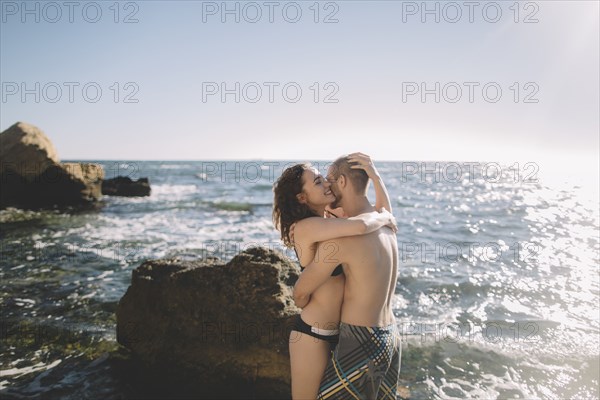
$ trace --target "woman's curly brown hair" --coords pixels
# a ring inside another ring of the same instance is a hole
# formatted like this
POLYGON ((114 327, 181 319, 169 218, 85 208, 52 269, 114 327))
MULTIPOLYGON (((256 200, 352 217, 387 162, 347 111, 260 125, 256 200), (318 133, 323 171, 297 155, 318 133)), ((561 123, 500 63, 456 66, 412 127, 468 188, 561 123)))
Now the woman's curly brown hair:
POLYGON ((272 217, 274 225, 280 232, 282 241, 286 247, 292 247, 293 245, 289 237, 291 224, 308 217, 318 216, 307 204, 303 204, 298 201, 297 195, 301 193, 303 188, 303 182, 302 178, 303 172, 312 166, 306 163, 302 163, 291 166, 285 169, 282 174, 275 183, 273 188, 274 194, 274 201, 272 217))

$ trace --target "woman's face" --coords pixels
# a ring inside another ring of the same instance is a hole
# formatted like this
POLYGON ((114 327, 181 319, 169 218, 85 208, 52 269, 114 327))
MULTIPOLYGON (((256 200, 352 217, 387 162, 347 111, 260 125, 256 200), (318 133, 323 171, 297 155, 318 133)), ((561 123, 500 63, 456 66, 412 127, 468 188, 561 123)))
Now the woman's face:
POLYGON ((302 198, 306 204, 313 209, 318 209, 330 204, 336 199, 330 189, 330 183, 314 168, 309 168, 303 172, 302 178, 303 186, 302 198))

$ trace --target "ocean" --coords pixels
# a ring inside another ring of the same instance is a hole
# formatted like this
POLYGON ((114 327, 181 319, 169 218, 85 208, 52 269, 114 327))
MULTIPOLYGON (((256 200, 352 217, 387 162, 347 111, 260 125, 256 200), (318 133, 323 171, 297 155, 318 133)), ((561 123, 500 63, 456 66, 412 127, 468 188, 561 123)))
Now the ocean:
MULTIPOLYGON (((401 378, 413 399, 507 398, 536 399, 598 398, 600 369, 599 270, 600 259, 598 182, 596 172, 559 171, 550 173, 535 163, 376 162, 390 194, 394 213, 398 222, 399 270, 394 309, 403 339, 401 378)), ((131 272, 146 259, 176 256, 191 259, 216 255, 226 260, 245 248, 260 245, 276 249, 294 258, 282 245, 271 221, 272 185, 284 167, 293 161, 133 161, 85 160, 103 165, 107 176, 148 177, 153 191, 150 197, 133 198, 104 196, 100 209, 75 212, 0 210, 1 254, 2 351, 0 357, 0 395, 10 397, 113 398, 134 396, 126 373, 115 371, 107 354, 116 350, 116 306, 130 284, 131 272)), ((324 173, 328 162, 314 160, 313 164, 324 173)))

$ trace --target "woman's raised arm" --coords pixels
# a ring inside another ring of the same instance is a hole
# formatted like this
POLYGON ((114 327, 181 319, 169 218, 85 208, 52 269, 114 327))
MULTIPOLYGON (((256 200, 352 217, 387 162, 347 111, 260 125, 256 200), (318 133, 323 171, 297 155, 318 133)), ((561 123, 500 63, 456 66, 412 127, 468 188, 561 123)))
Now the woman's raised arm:
POLYGON ((373 182, 375 191, 376 199, 375 207, 378 209, 384 208, 391 213, 392 210, 390 198, 384 183, 382 179, 369 156, 363 153, 358 152, 350 154, 347 158, 350 163, 355 163, 350 168, 357 169, 364 169, 368 176, 373 182))

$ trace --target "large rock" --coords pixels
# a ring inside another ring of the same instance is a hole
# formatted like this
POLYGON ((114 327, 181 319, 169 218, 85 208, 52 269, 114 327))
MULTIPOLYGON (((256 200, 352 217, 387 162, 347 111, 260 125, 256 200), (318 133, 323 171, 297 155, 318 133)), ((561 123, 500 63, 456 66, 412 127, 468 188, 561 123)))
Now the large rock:
POLYGON ((4 173, 7 168, 16 172, 28 181, 32 181, 41 174, 49 167, 59 163, 59 159, 55 148, 47 136, 38 128, 32 125, 22 122, 18 122, 0 134, 0 173, 4 173))
POLYGON ((87 205, 95 202, 101 198, 101 186, 104 175, 101 165, 88 163, 60 163, 57 155, 56 150, 46 135, 36 127, 22 122, 18 122, 0 134, 0 177, 1 181, 0 202, 0 207, 12 206, 30 208, 53 206, 87 205))
POLYGON ((114 178, 105 180, 102 183, 102 195, 123 196, 149 196, 151 191, 148 178, 140 178, 135 181, 128 177, 119 176, 114 178))
POLYGON ((298 277, 299 268, 288 259, 277 252, 258 247, 244 251, 225 264, 216 259, 204 261, 184 261, 175 259, 148 260, 133 271, 131 285, 119 303, 117 311, 117 340, 166 382, 165 376, 185 376, 183 386, 195 381, 194 397, 219 398, 290 398, 290 377, 288 339, 293 317, 299 312, 292 300, 292 287, 298 277))

